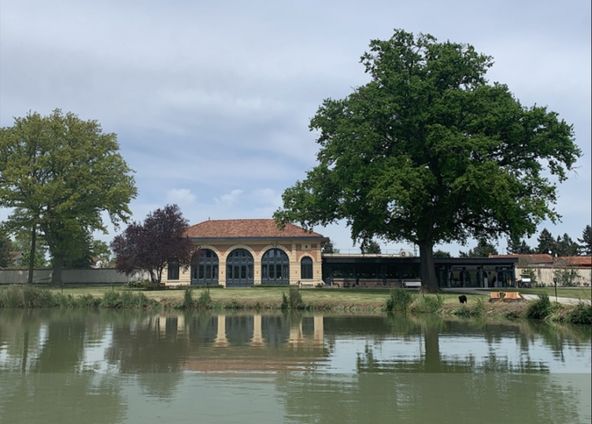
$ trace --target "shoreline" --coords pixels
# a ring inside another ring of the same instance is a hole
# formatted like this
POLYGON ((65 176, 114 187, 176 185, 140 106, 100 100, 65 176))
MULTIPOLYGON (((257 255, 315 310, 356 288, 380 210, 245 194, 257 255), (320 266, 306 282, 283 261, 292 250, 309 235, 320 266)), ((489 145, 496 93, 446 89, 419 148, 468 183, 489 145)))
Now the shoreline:
MULTIPOLYGON (((282 288, 236 289, 141 290, 122 287, 82 288, 42 288, 17 285, 0 288, 0 309, 36 309, 41 308, 135 310, 188 310, 277 312, 284 311, 323 312, 354 315, 368 313, 372 314, 409 313, 413 315, 435 315, 445 318, 456 318, 472 320, 511 320, 531 319, 529 309, 538 300, 504 301, 489 302, 488 295, 481 293, 468 293, 466 304, 459 304, 458 293, 443 292, 436 294, 426 294, 419 292, 407 292, 409 299, 404 311, 398 308, 388 311, 386 307, 391 291, 356 291, 305 289, 301 290, 282 288)), ((583 302, 573 305, 561 305, 553 302, 552 297, 549 310, 537 320, 542 321, 591 325, 592 306, 583 302)))

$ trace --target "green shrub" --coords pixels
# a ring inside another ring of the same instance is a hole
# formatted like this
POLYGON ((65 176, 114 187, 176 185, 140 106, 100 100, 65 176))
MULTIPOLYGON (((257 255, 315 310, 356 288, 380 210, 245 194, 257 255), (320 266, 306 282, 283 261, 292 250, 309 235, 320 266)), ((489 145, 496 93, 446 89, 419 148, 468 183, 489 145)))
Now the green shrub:
POLYGON ((7 308, 34 308, 51 307, 55 306, 55 299, 53 294, 49 290, 31 286, 22 286, 14 285, 0 290, 0 307, 7 308))
POLYGON ((22 287, 14 286, 10 286, 0 291, 0 305, 4 308, 24 308, 25 306, 22 287))
POLYGON ((290 307, 289 306, 288 298, 285 293, 282 293, 282 301, 280 307, 282 310, 286 310, 290 307))
POLYGON ((477 299, 475 304, 472 306, 463 304, 460 307, 453 311, 454 315, 465 318, 471 318, 480 317, 484 315, 485 311, 485 307, 484 303, 481 299, 477 299))
POLYGON ((441 310, 443 303, 443 299, 439 294, 433 295, 425 295, 421 294, 423 295, 417 297, 410 307, 411 311, 417 313, 437 313, 441 310))
POLYGON ((200 295, 197 301, 197 307, 201 309, 211 309, 212 307, 212 299, 210 294, 209 289, 205 289, 200 295))
POLYGON ((87 294, 80 296, 77 300, 78 306, 83 307, 92 308, 96 308, 100 306, 101 300, 101 299, 93 296, 89 294, 87 294))
POLYGON ((530 303, 527 309, 527 318, 542 320, 548 317, 552 311, 552 306, 548 295, 544 294, 539 294, 539 299, 530 303))
POLYGON ((299 290, 295 287, 290 287, 289 292, 287 297, 285 293, 282 293, 282 298, 281 309, 284 310, 290 309, 291 310, 300 310, 305 309, 305 305, 303 301, 299 290))
POLYGON ((73 308, 78 306, 78 302, 76 300, 72 295, 58 292, 54 294, 55 302, 55 306, 62 308, 69 308, 67 309, 73 308))
POLYGON ((144 280, 140 280, 130 281, 127 283, 127 287, 137 289, 146 289, 151 288, 152 284, 150 280, 142 279, 144 280))
POLYGON ((405 289, 401 288, 391 290, 389 298, 387 299, 385 307, 387 312, 407 312, 408 309, 413 300, 414 295, 405 289))
POLYGON ((194 306, 192 294, 192 288, 190 287, 185 289, 184 294, 184 298, 182 306, 183 309, 192 309, 194 306))
POLYGON ((101 301, 100 306, 104 308, 116 309, 121 308, 122 305, 120 293, 115 291, 109 291, 105 292, 101 301))
POLYGON ((592 325, 592 305, 586 304, 583 302, 579 302, 574 309, 573 309, 568 313, 567 318, 568 322, 574 324, 592 325))

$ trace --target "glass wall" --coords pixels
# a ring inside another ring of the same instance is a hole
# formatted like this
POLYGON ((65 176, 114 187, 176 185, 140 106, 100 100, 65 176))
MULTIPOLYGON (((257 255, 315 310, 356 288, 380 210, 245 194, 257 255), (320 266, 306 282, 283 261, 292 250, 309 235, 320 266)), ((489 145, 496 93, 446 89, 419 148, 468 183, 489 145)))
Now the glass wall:
POLYGON ((280 249, 276 248, 267 250, 261 259, 261 281, 262 285, 289 285, 289 259, 286 253, 280 249))

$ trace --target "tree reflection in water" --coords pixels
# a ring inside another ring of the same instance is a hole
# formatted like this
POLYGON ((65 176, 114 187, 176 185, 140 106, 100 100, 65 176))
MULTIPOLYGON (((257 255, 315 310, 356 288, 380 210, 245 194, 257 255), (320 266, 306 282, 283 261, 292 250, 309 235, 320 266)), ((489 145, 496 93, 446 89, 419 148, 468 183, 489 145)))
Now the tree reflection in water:
MULTIPOLYGON (((358 422, 414 422, 471 421, 491 417, 491 421, 576 422, 582 418, 582 394, 590 393, 589 372, 581 376, 555 374, 553 369, 568 369, 573 357, 590 357, 590 330, 573 327, 552 327, 524 322, 491 323, 471 321, 445 321, 433 318, 392 316, 328 316, 305 314, 252 314, 164 313, 160 314, 57 311, 0 311, 0 369, 3 377, 1 382, 0 417, 7 422, 116 422, 126 418, 129 396, 171 402, 190 396, 185 391, 209 382, 198 376, 214 372, 219 389, 243 397, 254 387, 240 376, 246 373, 263 372, 259 387, 276 394, 272 405, 281 405, 286 421, 339 423, 358 422)), ((211 393, 204 388, 201 392, 211 404, 220 393, 211 393)))

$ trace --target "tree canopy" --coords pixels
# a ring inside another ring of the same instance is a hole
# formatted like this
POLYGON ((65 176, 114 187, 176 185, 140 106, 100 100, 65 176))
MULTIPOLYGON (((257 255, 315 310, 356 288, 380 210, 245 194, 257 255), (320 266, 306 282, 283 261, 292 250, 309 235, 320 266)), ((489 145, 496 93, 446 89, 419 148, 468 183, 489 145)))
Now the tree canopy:
POLYGON ((580 253, 584 255, 592 255, 592 226, 588 225, 584 228, 582 234, 582 238, 578 238, 578 242, 580 243, 580 253))
POLYGON ((131 223, 122 234, 115 237, 111 245, 112 250, 116 256, 116 268, 127 274, 140 270, 148 272, 153 285, 160 285, 163 269, 172 261, 182 266, 186 266, 190 264, 193 251, 193 245, 191 241, 185 234, 188 224, 177 205, 167 205, 162 209, 158 209, 148 215, 142 224, 138 223, 131 223))
POLYGON ((360 248, 362 254, 380 254, 381 252, 381 248, 378 242, 374 241, 376 240, 368 239, 370 240, 364 240, 361 245, 360 248))
POLYGON ((534 252, 528 244, 527 244, 525 240, 520 237, 513 236, 508 239, 507 252, 511 254, 530 254, 534 252))
POLYGON ((480 238, 476 247, 472 249, 467 252, 459 252, 459 257, 488 257, 491 255, 497 255, 498 252, 494 245, 484 238, 480 238))
POLYGON ((12 259, 11 255, 13 247, 12 242, 6 233, 0 224, 0 268, 6 268, 12 265, 12 259))
POLYGON ((318 163, 305 177, 283 193, 283 207, 274 214, 278 223, 297 222, 304 226, 323 225, 342 219, 350 225, 353 240, 363 240, 378 236, 391 241, 407 240, 418 245, 420 249, 422 279, 429 290, 438 290, 432 251, 437 242, 465 241, 469 238, 531 235, 543 219, 557 220, 559 216, 554 209, 557 183, 564 180, 581 153, 574 142, 572 126, 542 106, 523 107, 504 84, 487 82, 486 73, 493 63, 492 58, 477 52, 472 45, 438 41, 432 36, 396 30, 389 40, 372 40, 369 49, 360 59, 371 80, 342 99, 325 99, 311 121, 310 129, 318 132, 318 163))
POLYGON ((106 213, 114 224, 127 220, 130 214, 128 203, 137 194, 131 171, 120 154, 116 134, 104 133, 96 120, 84 121, 72 113, 64 114, 57 108, 48 117, 33 112, 22 118, 15 118, 13 126, 0 128, 0 206, 13 209, 8 221, 11 229, 18 231, 27 228, 31 235, 31 252, 35 251, 37 232, 42 233, 49 247, 54 268, 53 277, 55 282, 60 281, 60 268, 66 264, 69 253, 79 250, 81 244, 92 241, 90 234, 95 230, 105 230, 102 214, 106 213))

